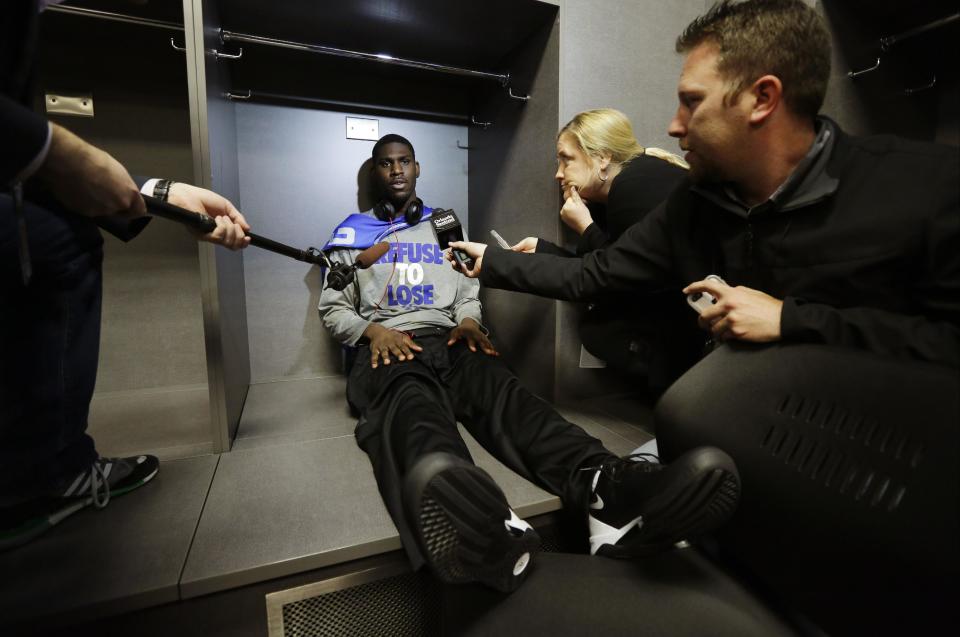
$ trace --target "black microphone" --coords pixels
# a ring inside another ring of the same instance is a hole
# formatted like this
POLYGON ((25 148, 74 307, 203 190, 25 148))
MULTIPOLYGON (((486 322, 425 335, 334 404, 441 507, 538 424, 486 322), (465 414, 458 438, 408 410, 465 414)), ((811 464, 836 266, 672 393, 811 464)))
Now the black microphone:
MULTIPOLYGON (((462 228, 454 210, 440 209, 433 209, 431 221, 438 243, 443 250, 452 242, 464 240, 462 228)), ((464 251, 457 249, 453 249, 452 254, 457 263, 462 267, 472 271, 474 264, 472 258, 464 251)))
POLYGON ((359 253, 352 265, 327 260, 329 271, 326 276, 327 287, 341 292, 353 280, 358 269, 367 269, 376 262, 389 250, 390 244, 384 240, 368 248, 359 253))

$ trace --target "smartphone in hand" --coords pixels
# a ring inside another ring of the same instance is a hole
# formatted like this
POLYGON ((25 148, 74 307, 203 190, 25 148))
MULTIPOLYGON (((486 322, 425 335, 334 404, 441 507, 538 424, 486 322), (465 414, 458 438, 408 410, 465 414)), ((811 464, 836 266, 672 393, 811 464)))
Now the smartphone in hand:
POLYGON ((501 248, 509 250, 511 249, 511 247, 496 230, 491 229, 490 232, 491 235, 496 241, 501 248))

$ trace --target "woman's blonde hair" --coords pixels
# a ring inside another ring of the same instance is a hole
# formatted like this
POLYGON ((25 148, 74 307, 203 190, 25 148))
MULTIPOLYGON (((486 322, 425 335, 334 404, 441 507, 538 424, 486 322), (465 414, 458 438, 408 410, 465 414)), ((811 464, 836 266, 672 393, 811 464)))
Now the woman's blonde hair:
POLYGON ((615 109, 604 108, 585 111, 578 114, 559 131, 558 138, 565 133, 569 134, 586 154, 596 156, 609 152, 612 161, 623 164, 643 154, 658 158, 685 169, 690 166, 679 156, 659 148, 644 148, 635 138, 630 121, 625 114, 615 109))

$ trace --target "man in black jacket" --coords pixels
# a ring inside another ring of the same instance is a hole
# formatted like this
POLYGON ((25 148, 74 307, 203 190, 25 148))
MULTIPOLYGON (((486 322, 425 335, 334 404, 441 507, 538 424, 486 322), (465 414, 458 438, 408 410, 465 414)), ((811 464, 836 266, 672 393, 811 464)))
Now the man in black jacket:
POLYGON ((485 285, 567 300, 591 299, 604 292, 631 291, 639 295, 671 284, 684 294, 709 293, 718 301, 699 316, 699 325, 718 340, 806 342, 861 349, 892 357, 960 366, 960 244, 956 149, 884 136, 850 138, 831 120, 818 116, 829 74, 830 38, 818 14, 799 0, 753 0, 742 3, 722 2, 692 23, 678 40, 677 51, 687 54, 678 87, 679 107, 668 132, 679 141, 691 166, 689 183, 607 249, 590 253, 579 260, 485 249, 483 244, 462 244, 477 261, 472 272, 485 285), (705 278, 716 273, 725 283, 705 278))
POLYGON ((659 433, 667 459, 690 445, 712 444, 731 454, 742 474, 745 498, 722 544, 762 582, 776 583, 777 597, 794 600, 829 632, 883 634, 908 626, 914 631, 953 613, 957 572, 956 387, 960 356, 960 217, 958 149, 882 136, 855 139, 819 113, 829 74, 829 36, 818 14, 802 0, 752 0, 721 3, 690 25, 676 43, 686 56, 678 89, 679 106, 668 132, 678 138, 691 168, 688 183, 611 246, 575 260, 461 244, 477 261, 471 274, 487 285, 574 301, 611 291, 631 292, 643 299, 648 291, 673 286, 677 293, 709 293, 718 300, 698 317, 712 339, 785 345, 718 351, 672 386, 658 410, 659 433), (923 451, 907 462, 902 455, 907 440, 923 451), (903 406, 889 416, 872 408, 874 403, 903 406), (717 360, 745 366, 750 373, 719 366, 717 360), (785 396, 795 399, 787 415, 785 396), (727 281, 706 280, 712 273, 727 281))
POLYGON ((235 250, 247 246, 249 225, 231 203, 214 192, 166 180, 134 180, 116 159, 27 108, 38 8, 36 1, 17 0, 5 6, 0 32, 0 224, 0 550, 22 544, 73 513, 91 504, 103 508, 111 497, 142 486, 158 472, 156 457, 101 458, 85 428, 95 382, 99 346, 102 244, 98 222, 127 241, 147 224, 141 192, 217 218, 217 230, 200 238, 235 250))

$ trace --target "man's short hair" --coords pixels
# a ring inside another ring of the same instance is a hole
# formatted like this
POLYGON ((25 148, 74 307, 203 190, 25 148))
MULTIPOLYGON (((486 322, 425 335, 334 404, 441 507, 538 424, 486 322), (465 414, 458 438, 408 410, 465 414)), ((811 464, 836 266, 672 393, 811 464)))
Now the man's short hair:
POLYGON ((415 152, 413 146, 409 140, 402 136, 397 134, 387 134, 380 138, 375 144, 372 150, 371 157, 375 161, 383 146, 392 143, 399 143, 407 146, 410 150, 411 155, 415 160, 415 152))
POLYGON ((831 47, 829 34, 824 22, 814 9, 801 0, 720 0, 706 13, 693 21, 676 40, 677 53, 686 53, 707 41, 719 47, 718 72, 732 84, 726 98, 733 98, 763 75, 773 74, 782 81, 784 102, 795 115, 814 118, 822 107, 830 72, 831 47))

